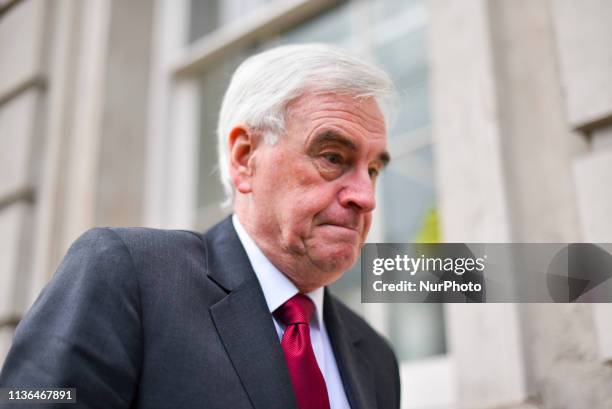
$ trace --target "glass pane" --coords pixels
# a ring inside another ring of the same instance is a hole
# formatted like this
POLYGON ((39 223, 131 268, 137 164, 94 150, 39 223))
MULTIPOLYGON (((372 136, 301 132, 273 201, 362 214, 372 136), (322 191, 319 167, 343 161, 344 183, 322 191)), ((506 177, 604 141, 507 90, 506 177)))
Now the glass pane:
POLYGON ((374 15, 377 20, 383 20, 395 17, 399 14, 401 14, 412 8, 423 6, 425 2, 424 0, 377 0, 373 2, 374 10, 374 15))
POLYGON ((267 3, 272 2, 270 0, 190 0, 189 31, 189 44, 223 26, 229 25, 232 22, 239 20, 267 3))
POLYGON ((387 71, 391 76, 398 90, 399 99, 396 113, 389 132, 391 139, 409 134, 413 131, 427 126, 430 122, 429 111, 428 68, 426 49, 426 30, 423 28, 416 31, 407 33, 380 46, 375 49, 375 55, 377 60, 387 71))
POLYGON ((224 192, 219 177, 217 162, 217 143, 216 130, 219 111, 223 95, 231 78, 232 73, 244 58, 244 52, 235 52, 217 63, 208 66, 201 79, 201 117, 199 173, 199 188, 198 203, 200 208, 222 203, 224 196, 224 192))
POLYGON ((392 160, 389 166, 382 174, 382 185, 384 197, 383 206, 383 215, 385 231, 384 238, 386 242, 394 243, 414 242, 426 221, 429 213, 435 206, 434 175, 432 151, 431 145, 392 160))
POLYGON ((446 350, 443 305, 430 303, 425 304, 409 303, 395 303, 389 310, 389 337, 392 344, 400 361, 404 361, 424 358, 429 356, 443 354, 446 350))
POLYGON ((215 30, 219 27, 220 21, 220 17, 219 0, 191 0, 190 5, 190 14, 189 41, 190 43, 215 30))
MULTIPOLYGON (((384 204, 385 242, 439 241, 435 203, 434 176, 432 146, 427 146, 394 159, 383 174, 384 204)), ((446 353, 443 306, 439 304, 398 304, 389 305, 389 339, 394 346, 400 360, 410 360, 446 353)))
POLYGON ((350 7, 350 3, 346 3, 325 13, 309 20, 295 27, 281 33, 280 40, 281 43, 295 43, 318 42, 341 44, 347 42, 350 36, 351 30, 350 7))

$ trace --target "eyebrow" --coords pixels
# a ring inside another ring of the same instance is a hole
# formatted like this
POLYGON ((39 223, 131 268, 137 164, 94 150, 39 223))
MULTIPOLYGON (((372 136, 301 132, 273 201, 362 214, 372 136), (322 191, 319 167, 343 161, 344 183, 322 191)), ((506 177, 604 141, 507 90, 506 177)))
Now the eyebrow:
MULTIPOLYGON (((354 152, 358 150, 357 145, 352 141, 343 135, 338 133, 334 131, 329 130, 324 132, 323 132, 315 137, 311 145, 312 147, 318 146, 325 143, 336 143, 343 146, 348 149, 354 152)), ((377 160, 381 162, 383 168, 388 166, 391 159, 390 155, 387 151, 383 151, 378 155, 377 160)))

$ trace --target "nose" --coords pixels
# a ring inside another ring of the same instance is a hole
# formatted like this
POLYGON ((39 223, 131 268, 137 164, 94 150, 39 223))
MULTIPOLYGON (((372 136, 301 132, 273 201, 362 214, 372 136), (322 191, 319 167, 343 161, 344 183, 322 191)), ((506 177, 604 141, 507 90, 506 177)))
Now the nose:
POLYGON ((374 184, 367 169, 364 171, 354 171, 347 180, 346 184, 339 193, 339 197, 340 203, 343 207, 352 208, 360 212, 366 213, 373 211, 376 205, 375 198, 375 191, 374 184))

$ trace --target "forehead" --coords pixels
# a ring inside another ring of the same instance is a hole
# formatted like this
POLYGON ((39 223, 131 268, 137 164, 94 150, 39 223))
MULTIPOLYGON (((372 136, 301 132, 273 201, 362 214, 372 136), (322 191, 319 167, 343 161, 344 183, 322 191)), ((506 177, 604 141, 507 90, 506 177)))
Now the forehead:
POLYGON ((287 108, 287 128, 301 127, 303 131, 309 132, 322 128, 333 128, 337 132, 341 133, 350 138, 365 139, 371 142, 380 142, 386 145, 386 129, 384 117, 374 97, 358 98, 348 95, 341 95, 329 93, 323 94, 314 94, 310 93, 302 96, 291 102, 287 108))

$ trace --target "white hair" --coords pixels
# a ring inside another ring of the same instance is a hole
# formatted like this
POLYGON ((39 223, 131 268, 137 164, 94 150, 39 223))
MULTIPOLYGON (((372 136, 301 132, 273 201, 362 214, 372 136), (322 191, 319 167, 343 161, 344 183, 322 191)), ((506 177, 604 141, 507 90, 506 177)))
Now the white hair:
POLYGON ((226 207, 232 203, 234 193, 229 170, 229 153, 228 138, 231 131, 237 124, 243 124, 263 132, 265 143, 274 144, 284 134, 286 109, 288 104, 305 93, 334 93, 342 95, 350 95, 356 98, 375 98, 382 112, 386 112, 395 93, 393 83, 387 74, 379 68, 349 54, 345 51, 325 44, 301 44, 280 46, 252 56, 245 60, 236 70, 226 91, 220 110, 217 132, 218 142, 218 161, 220 176, 226 195, 226 207))

